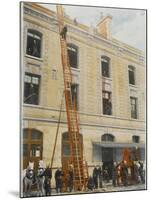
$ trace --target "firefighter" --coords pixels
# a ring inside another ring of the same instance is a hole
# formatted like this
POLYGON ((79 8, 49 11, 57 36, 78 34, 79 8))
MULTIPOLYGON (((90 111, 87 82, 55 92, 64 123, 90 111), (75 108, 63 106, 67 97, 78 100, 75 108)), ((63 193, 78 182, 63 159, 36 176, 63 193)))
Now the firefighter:
POLYGON ((128 172, 127 161, 125 160, 123 161, 122 162, 122 167, 121 165, 122 170, 121 168, 122 173, 122 177, 123 185, 126 186, 128 185, 128 172))
POLYGON ((100 165, 97 169, 97 174, 98 178, 97 176, 98 184, 99 188, 102 188, 103 186, 102 181, 103 183, 103 174, 101 166, 100 165))
POLYGON ((112 174, 112 183, 115 188, 117 184, 117 163, 115 162, 113 163, 112 174))
POLYGON ((91 175, 90 177, 89 175, 87 187, 89 191, 90 189, 92 192, 95 186, 94 181, 91 175))
POLYGON ((61 192, 62 186, 62 173, 61 169, 58 168, 55 173, 55 177, 56 187, 56 191, 57 193, 61 192))
POLYGON ((62 38, 62 39, 66 40, 67 28, 67 26, 64 26, 60 34, 62 38))
POLYGON ((98 187, 98 183, 97 179, 98 175, 96 174, 98 174, 96 166, 95 166, 93 170, 93 176, 94 186, 96 190, 98 187))

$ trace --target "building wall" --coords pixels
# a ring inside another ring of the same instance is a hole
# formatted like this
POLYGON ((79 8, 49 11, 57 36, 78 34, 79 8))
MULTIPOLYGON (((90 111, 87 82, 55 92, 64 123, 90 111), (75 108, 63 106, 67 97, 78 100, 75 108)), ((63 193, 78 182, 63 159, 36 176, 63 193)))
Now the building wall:
MULTIPOLYGON (((136 135, 140 136, 140 143, 145 144, 145 66, 141 59, 142 59, 142 55, 140 51, 126 45, 117 41, 112 41, 112 42, 91 34, 83 27, 74 25, 69 21, 68 42, 77 45, 79 54, 78 57, 78 69, 72 69, 73 79, 74 83, 79 84, 79 115, 80 131, 83 135, 85 157, 88 162, 90 172, 92 172, 92 167, 99 163, 93 160, 93 142, 101 142, 101 136, 105 133, 110 133, 115 136, 115 142, 120 143, 132 143, 132 135, 136 135), (109 86, 112 93, 112 100, 113 114, 110 116, 103 115, 102 106, 102 93, 103 81, 109 86), (103 55, 108 56, 111 61, 110 68, 112 77, 103 79, 101 73, 101 56, 103 55), (130 100, 130 96, 138 97, 138 119, 131 119, 130 100), (132 86, 129 85, 128 74, 128 65, 133 65, 136 70, 136 85, 132 86)), ((47 16, 37 9, 32 7, 28 4, 26 4, 24 13, 23 32, 23 69, 23 73, 28 72, 40 75, 41 77, 40 88, 40 101, 39 105, 31 105, 23 104, 23 110, 22 114, 24 122, 23 124, 23 128, 36 128, 43 132, 43 158, 46 163, 50 163, 53 149, 57 125, 62 95, 64 89, 62 68, 61 63, 59 36, 57 31, 57 27, 52 25, 52 21, 46 22, 40 16, 47 16), (26 55, 27 31, 29 28, 37 30, 42 33, 42 58, 36 58, 26 55), (53 76, 53 70, 57 71, 55 79, 53 76)), ((65 105, 64 103, 56 149, 53 167, 55 168, 61 165, 61 134, 67 131, 65 105)))

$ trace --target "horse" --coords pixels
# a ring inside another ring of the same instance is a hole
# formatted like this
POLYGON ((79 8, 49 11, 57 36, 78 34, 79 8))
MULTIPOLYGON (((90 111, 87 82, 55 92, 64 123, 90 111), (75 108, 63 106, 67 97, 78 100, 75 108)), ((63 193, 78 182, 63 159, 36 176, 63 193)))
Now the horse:
POLYGON ((28 169, 23 170, 23 180, 24 194, 25 197, 30 197, 31 193, 31 188, 33 184, 34 180, 34 174, 33 167, 32 169, 29 165, 27 168, 28 169))
POLYGON ((37 187, 37 196, 45 196, 45 178, 44 171, 45 173, 45 168, 40 168, 42 167, 38 168, 36 179, 37 187))

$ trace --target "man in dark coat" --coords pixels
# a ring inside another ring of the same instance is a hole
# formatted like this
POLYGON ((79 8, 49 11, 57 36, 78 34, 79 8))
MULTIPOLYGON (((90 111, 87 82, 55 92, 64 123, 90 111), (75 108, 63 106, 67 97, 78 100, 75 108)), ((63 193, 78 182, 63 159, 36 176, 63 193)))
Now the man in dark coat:
POLYGON ((100 165, 97 169, 97 179, 99 188, 102 188, 103 186, 103 182, 102 184, 103 180, 103 174, 101 166, 100 165))
POLYGON ((93 176, 94 186, 97 190, 98 186, 98 180, 97 182, 98 172, 96 166, 95 167, 93 170, 93 176))
POLYGON ((92 177, 93 176, 89 176, 88 181, 87 188, 92 191, 93 191, 95 184, 94 186, 94 181, 92 177))
POLYGON ((56 190, 57 194, 59 192, 61 192, 62 186, 62 173, 61 169, 58 168, 55 173, 55 178, 56 186, 56 190))
POLYGON ((117 166, 116 162, 113 163, 112 174, 112 183, 115 188, 117 184, 117 166))
POLYGON ((46 196, 51 195, 51 185, 52 171, 50 167, 48 166, 45 170, 44 174, 45 178, 45 183, 44 181, 45 187, 46 196))
POLYGON ((128 170, 127 163, 124 159, 124 161, 122 161, 122 167, 121 165, 122 170, 121 168, 122 172, 122 175, 123 185, 126 186, 128 185, 128 170))

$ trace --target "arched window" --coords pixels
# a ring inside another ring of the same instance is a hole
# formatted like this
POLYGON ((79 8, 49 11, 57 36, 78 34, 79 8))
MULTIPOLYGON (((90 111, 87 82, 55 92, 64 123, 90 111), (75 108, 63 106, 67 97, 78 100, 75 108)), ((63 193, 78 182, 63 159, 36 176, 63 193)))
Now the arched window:
MULTIPOLYGON (((69 156, 70 156, 70 140, 68 132, 66 132, 62 134, 62 152, 63 156, 66 156, 64 157, 69 156)), ((83 138, 81 133, 80 136, 80 140, 81 146, 83 142, 83 138)))
POLYGON ((67 45, 68 54, 69 58, 69 63, 72 68, 78 68, 78 47, 75 45, 70 43, 68 44, 67 45))
POLYGON ((108 142, 114 142, 115 138, 112 134, 104 134, 103 136, 102 134, 101 141, 108 142))
POLYGON ((29 129, 27 128, 23 130, 23 167, 26 168, 29 162, 29 161, 34 162, 35 169, 37 166, 38 168, 38 161, 42 159, 42 152, 43 140, 43 136, 42 132, 36 129, 29 129))
POLYGON ((110 77, 110 58, 106 56, 101 56, 101 62, 102 76, 105 77, 110 77))
POLYGON ((27 36, 27 46, 26 53, 29 55, 40 58, 41 56, 41 41, 42 35, 41 33, 37 31, 32 29, 28 29, 27 36))

